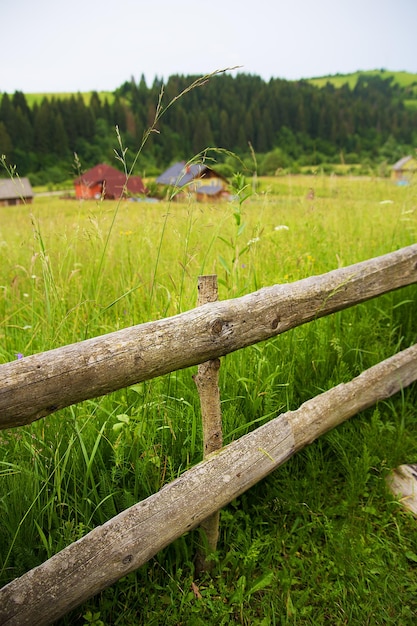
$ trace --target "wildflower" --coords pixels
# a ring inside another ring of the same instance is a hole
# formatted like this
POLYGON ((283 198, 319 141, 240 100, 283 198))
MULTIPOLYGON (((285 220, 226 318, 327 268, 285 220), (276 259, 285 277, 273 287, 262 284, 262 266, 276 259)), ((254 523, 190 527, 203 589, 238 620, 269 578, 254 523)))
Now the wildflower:
POLYGON ((23 358, 23 354, 19 352, 19 353, 16 354, 16 358, 19 360, 23 358))
POLYGON ((285 230, 288 231, 289 229, 290 228, 286 225, 280 224, 282 225, 279 225, 275 226, 274 230, 277 231, 285 230))
POLYGON ((249 246, 254 244, 260 241, 260 238, 259 237, 255 237, 255 238, 250 239, 247 244, 249 246))

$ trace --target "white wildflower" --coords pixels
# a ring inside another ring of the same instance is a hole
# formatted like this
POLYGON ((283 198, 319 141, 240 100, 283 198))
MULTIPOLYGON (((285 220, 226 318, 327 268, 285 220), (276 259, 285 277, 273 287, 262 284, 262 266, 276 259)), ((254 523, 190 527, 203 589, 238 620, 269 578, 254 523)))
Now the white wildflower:
POLYGON ((289 229, 290 228, 286 225, 283 224, 275 226, 274 230, 276 231, 280 231, 284 230, 288 231, 289 229))
POLYGON ((260 241, 260 238, 259 237, 255 237, 255 238, 250 239, 247 244, 249 246, 250 246, 260 241))

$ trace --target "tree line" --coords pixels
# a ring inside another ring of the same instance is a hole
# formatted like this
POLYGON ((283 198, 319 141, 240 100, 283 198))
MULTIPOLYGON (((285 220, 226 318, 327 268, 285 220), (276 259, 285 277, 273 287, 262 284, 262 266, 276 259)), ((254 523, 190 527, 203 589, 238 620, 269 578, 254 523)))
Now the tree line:
POLYGON ((73 177, 79 164, 84 170, 102 161, 119 166, 122 154, 129 168, 135 161, 135 173, 153 175, 177 160, 187 160, 209 147, 224 149, 216 152, 216 159, 226 172, 232 169, 232 153, 247 163, 255 158, 259 174, 270 174, 281 168, 295 170, 300 166, 339 162, 351 163, 393 161, 413 149, 417 142, 417 110, 405 106, 406 92, 389 77, 361 75, 353 90, 347 84, 337 89, 329 82, 322 88, 311 85, 307 80, 295 81, 273 79, 266 81, 255 75, 241 74, 234 76, 225 73, 210 77, 207 81, 197 81, 198 86, 188 89, 197 80, 195 76, 172 75, 165 84, 157 77, 149 87, 143 76, 137 83, 133 78, 116 89, 110 101, 93 91, 87 101, 80 93, 68 97, 47 97, 30 107, 23 92, 0 95, 0 151, 21 175, 30 175, 35 183, 56 182, 73 177), (138 157, 137 153, 147 131, 153 128, 147 140, 138 157))

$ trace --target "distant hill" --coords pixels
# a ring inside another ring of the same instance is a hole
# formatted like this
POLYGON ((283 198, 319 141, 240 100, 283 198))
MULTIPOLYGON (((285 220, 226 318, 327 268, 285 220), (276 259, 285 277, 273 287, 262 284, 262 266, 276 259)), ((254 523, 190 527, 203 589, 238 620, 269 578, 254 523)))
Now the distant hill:
MULTIPOLYGON (((40 104, 45 97, 48 100, 64 100, 79 95, 75 92, 58 92, 54 93, 25 93, 25 98, 28 106, 32 108, 34 104, 40 104)), ((110 105, 112 104, 115 98, 114 93, 115 92, 104 91, 100 92, 97 92, 101 102, 104 103, 106 99, 110 105)), ((90 102, 92 91, 88 92, 82 92, 81 95, 86 105, 90 102)))
POLYGON ((345 84, 349 84, 350 88, 354 88, 360 76, 379 76, 384 79, 392 77, 394 84, 397 84, 404 88, 412 86, 417 87, 417 74, 401 71, 391 71, 383 69, 378 70, 368 70, 364 71, 360 70, 354 73, 346 74, 342 74, 328 75, 306 79, 310 83, 320 87, 324 86, 328 81, 337 88, 339 88, 345 84))
MULTIPOLYGON (((371 77, 378 76, 385 80, 392 77, 392 83, 399 86, 407 91, 409 96, 405 101, 406 105, 417 109, 417 73, 411 73, 404 71, 392 71, 384 69, 377 69, 375 70, 359 70, 353 73, 347 74, 339 74, 308 78, 304 80, 314 86, 321 88, 330 82, 337 90, 346 84, 353 90, 359 79, 363 80, 367 76, 371 77)), ((69 98, 78 94, 69 92, 59 92, 55 93, 25 93, 25 97, 28 104, 31 108, 35 103, 39 104, 45 97, 49 100, 54 99, 60 100, 69 98)), ((102 104, 106 99, 110 105, 114 100, 115 96, 114 92, 106 91, 99 91, 98 95, 102 104)), ((90 100, 92 91, 80 93, 85 103, 88 104, 90 100)), ((297 81, 288 81, 291 82, 299 82, 297 81)))
POLYGON ((329 83, 338 89, 347 84, 353 90, 361 77, 361 81, 368 76, 371 77, 379 76, 384 80, 391 78, 394 85, 397 85, 407 91, 407 97, 404 101, 407 107, 417 109, 417 74, 403 71, 390 71, 383 68, 378 70, 368 70, 364 71, 358 70, 357 72, 349 74, 338 74, 306 79, 310 84, 320 88, 329 83))
POLYGON ((233 173, 237 163, 231 152, 250 169, 254 164, 248 145, 257 156, 260 175, 288 169, 297 173, 302 167, 326 164, 362 164, 366 167, 395 162, 404 155, 413 153, 417 145, 417 75, 404 72, 374 71, 293 81, 277 78, 266 81, 255 75, 239 73, 235 76, 220 74, 196 87, 196 76, 172 75, 163 86, 163 102, 161 97, 162 81, 155 80, 149 87, 142 78, 137 84, 132 78, 110 92, 15 94, 0 94, 0 153, 16 166, 21 176, 31 175, 33 185, 64 181, 74 169, 74 153, 84 170, 99 163, 114 163, 115 151, 122 151, 128 167, 137 167, 136 172, 159 172, 178 160, 187 160, 213 146, 223 148, 225 153, 216 152, 217 164, 225 166, 224 173, 233 173), (146 150, 134 154, 147 135, 146 150), (149 128, 159 131, 147 134, 149 128))

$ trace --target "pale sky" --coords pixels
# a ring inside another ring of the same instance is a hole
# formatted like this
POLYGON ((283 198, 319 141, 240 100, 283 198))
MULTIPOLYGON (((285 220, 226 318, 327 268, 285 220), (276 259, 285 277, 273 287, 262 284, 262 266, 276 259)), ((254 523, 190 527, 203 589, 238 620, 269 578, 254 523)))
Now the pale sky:
POLYGON ((173 2, 169 0, 1 0, 1 28, 0 92, 65 92, 113 90, 132 78, 138 82, 143 72, 149 87, 156 76, 165 80, 172 74, 203 75, 219 69, 241 66, 238 71, 261 76, 266 80, 277 78, 295 79, 373 69, 403 70, 417 73, 417 0, 222 0, 173 2))

